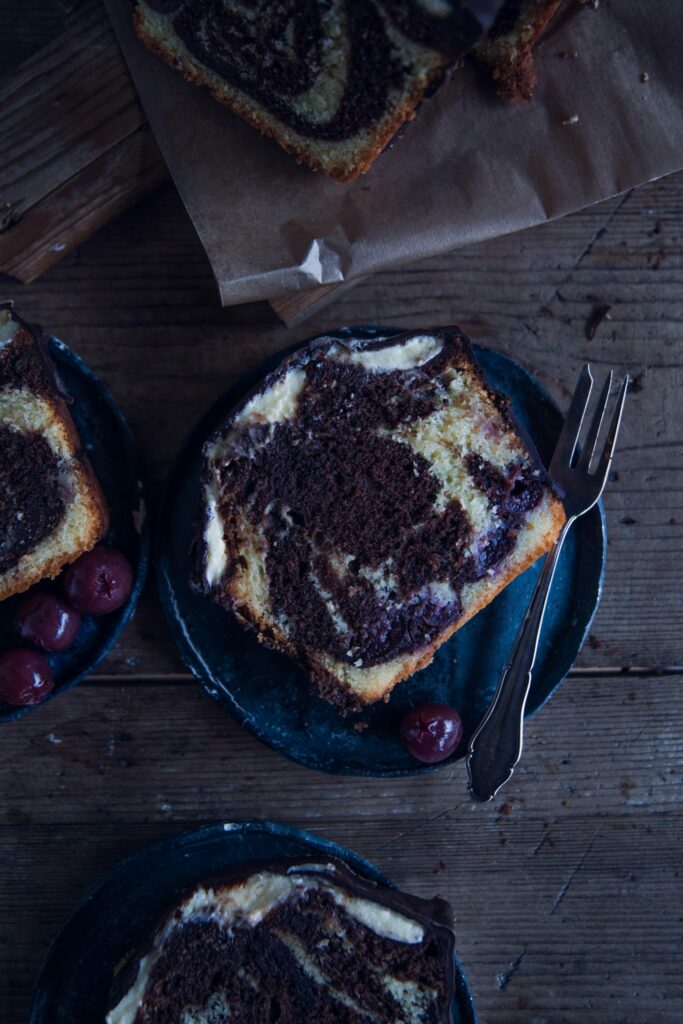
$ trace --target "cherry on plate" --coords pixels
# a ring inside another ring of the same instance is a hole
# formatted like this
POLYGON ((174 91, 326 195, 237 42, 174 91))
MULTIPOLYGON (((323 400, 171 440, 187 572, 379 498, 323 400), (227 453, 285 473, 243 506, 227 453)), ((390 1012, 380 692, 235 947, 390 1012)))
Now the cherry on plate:
POLYGON ((13 649, 0 654, 0 699, 17 706, 35 705, 45 698, 54 687, 54 679, 50 666, 40 654, 26 649, 13 649))
POLYGON ((62 651, 69 647, 75 640, 81 624, 81 616, 78 611, 58 596, 44 591, 37 591, 25 597, 18 606, 14 621, 15 629, 22 638, 48 651, 62 651))
POLYGON ((133 570, 127 558, 119 550, 101 545, 84 554, 65 571, 63 582, 64 592, 69 602, 80 611, 94 615, 102 615, 110 613, 118 609, 129 599, 133 586, 133 570))
POLYGON ((463 735, 463 725, 459 713, 453 708, 447 705, 432 703, 427 703, 407 712, 401 721, 400 736, 407 749, 416 759, 428 763, 436 763, 445 759, 458 747, 463 735))

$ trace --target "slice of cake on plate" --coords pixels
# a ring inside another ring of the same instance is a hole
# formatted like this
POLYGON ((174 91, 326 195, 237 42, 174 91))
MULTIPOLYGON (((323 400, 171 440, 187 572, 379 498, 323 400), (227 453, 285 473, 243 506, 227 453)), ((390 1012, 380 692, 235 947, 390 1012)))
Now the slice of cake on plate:
POLYGON ((198 885, 168 914, 145 949, 122 969, 114 982, 107 1024, 158 1024, 183 1021, 189 1024, 308 1024, 452 1024, 455 993, 454 941, 452 911, 444 900, 427 901, 373 885, 336 863, 271 864, 235 879, 198 885))
POLYGON ((108 512, 103 494, 83 450, 43 337, 14 313, 11 302, 0 304, 0 600, 25 590, 42 579, 56 577, 63 567, 94 546, 104 535, 108 526, 108 512))
POLYGON ((526 447, 510 415, 507 400, 489 387, 473 356, 469 342, 457 328, 442 328, 371 340, 318 339, 283 362, 231 415, 205 446, 194 576, 198 587, 254 629, 262 642, 291 656, 302 666, 321 695, 343 713, 387 697, 393 686, 430 662, 437 648, 553 544, 565 517, 535 454, 526 447))
POLYGON ((264 0, 250 5, 229 0, 206 3, 199 0, 138 0, 134 14, 136 31, 143 42, 190 81, 208 87, 214 96, 301 161, 343 182, 363 174, 405 123, 413 118, 418 104, 435 90, 455 63, 490 27, 502 0, 425 0, 407 3, 402 0, 296 0, 264 0))

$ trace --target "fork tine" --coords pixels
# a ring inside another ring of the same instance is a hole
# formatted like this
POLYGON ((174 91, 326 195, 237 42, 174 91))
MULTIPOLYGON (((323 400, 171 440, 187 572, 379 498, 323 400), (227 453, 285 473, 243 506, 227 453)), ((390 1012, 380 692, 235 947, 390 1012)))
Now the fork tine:
POLYGON ((621 422, 624 405, 630 381, 627 373, 622 380, 617 401, 607 435, 604 447, 594 474, 600 480, 601 492, 605 485, 612 460, 621 422))
POLYGON ((554 452, 549 470, 550 476, 553 477, 553 471, 570 466, 577 443, 591 391, 593 381, 589 365, 585 363, 580 374, 564 424, 554 452))
POLYGON ((613 371, 610 371, 604 385, 590 425, 577 467, 587 472, 591 463, 609 399, 609 395, 613 380, 613 371))

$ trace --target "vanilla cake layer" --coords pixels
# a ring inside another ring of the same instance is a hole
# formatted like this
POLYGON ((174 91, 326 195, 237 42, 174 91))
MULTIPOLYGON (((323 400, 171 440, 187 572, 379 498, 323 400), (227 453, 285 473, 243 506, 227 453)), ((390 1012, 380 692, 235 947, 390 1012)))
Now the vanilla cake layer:
POLYGON ((466 339, 456 327, 369 341, 319 340, 286 360, 230 417, 206 446, 195 573, 199 587, 255 629, 261 641, 292 656, 302 665, 321 695, 343 713, 387 696, 394 684, 430 662, 438 646, 553 544, 565 516, 535 455, 526 448, 510 417, 505 399, 487 386, 466 339))
POLYGON ((438 86, 460 55, 470 48, 492 23, 502 0, 289 0, 274 0, 246 5, 235 0, 138 0, 135 12, 135 28, 143 42, 191 81, 209 87, 214 96, 302 161, 341 181, 349 180, 366 170, 403 124, 412 118, 419 102, 438 86))
POLYGON ((106 1024, 245 1024, 273 1021, 283 1024, 437 1024, 451 1023, 455 991, 451 908, 442 900, 427 901, 377 887, 360 879, 339 863, 309 864, 280 864, 266 866, 237 880, 196 886, 166 917, 141 955, 134 958, 115 980, 106 1024))
POLYGON ((64 566, 95 545, 108 529, 108 515, 104 498, 81 446, 75 427, 60 393, 52 365, 39 337, 13 313, 11 307, 0 308, 0 600, 27 589, 42 579, 55 577, 64 566))

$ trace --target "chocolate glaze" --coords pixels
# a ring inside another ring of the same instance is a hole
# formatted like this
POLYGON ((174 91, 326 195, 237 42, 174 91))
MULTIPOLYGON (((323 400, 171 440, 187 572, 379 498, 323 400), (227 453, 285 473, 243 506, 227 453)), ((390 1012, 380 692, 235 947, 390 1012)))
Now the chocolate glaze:
POLYGON ((17 564, 22 556, 33 549, 58 526, 65 512, 64 497, 57 485, 59 459, 42 436, 35 434, 24 434, 0 425, 0 573, 4 573, 17 564))
MULTIPOLYGON (((391 430, 427 416, 443 403, 438 377, 447 365, 471 367, 469 342, 456 330, 429 332, 443 337, 443 350, 422 368, 369 374, 360 366, 325 359, 327 346, 318 346, 288 362, 268 384, 297 364, 305 365, 306 377, 295 419, 272 426, 250 428, 221 468, 220 485, 225 498, 220 507, 231 548, 238 548, 237 536, 230 537, 237 508, 246 509, 250 520, 262 525, 267 547, 266 563, 272 611, 287 620, 291 641, 305 653, 306 647, 326 652, 343 662, 370 666, 426 647, 462 615, 461 588, 481 578, 508 554, 526 514, 541 501, 544 483, 529 466, 512 466, 507 476, 475 457, 467 463, 471 478, 497 510, 500 522, 474 553, 469 549, 472 533, 468 518, 456 499, 440 512, 433 506, 440 487, 426 460, 390 436, 378 436, 377 429, 391 430), (388 562, 394 592, 380 595, 360 569, 384 571, 388 562), (338 631, 319 590, 331 596, 348 629, 338 631), (340 580, 333 558, 338 551, 351 556, 346 577, 340 580), (436 581, 450 584, 452 598, 436 597, 427 585, 436 581)), ((508 424, 507 402, 497 395, 494 401, 508 424)), ((240 568, 235 561, 228 569, 228 577, 240 568)), ((386 341, 386 345, 400 344, 403 336, 386 341)))
MULTIPOLYGON (((213 922, 191 922, 178 929, 165 944, 163 952, 152 971, 148 985, 150 1010, 139 1015, 139 1024, 172 1024, 182 1006, 205 1006, 210 993, 225 990, 240 1008, 235 1023, 274 1019, 271 1014, 279 1009, 281 1024, 298 1021, 305 1006, 307 1018, 322 1024, 366 1024, 366 1019, 329 996, 324 987, 310 982, 302 973, 290 951, 277 938, 277 929, 283 928, 297 936, 332 984, 357 996, 361 993, 363 1006, 387 1020, 394 1019, 395 1007, 370 968, 380 963, 399 980, 414 980, 441 993, 434 1024, 452 1024, 455 984, 453 917, 450 905, 444 899, 425 900, 378 886, 361 878, 338 860, 323 856, 316 861, 286 860, 250 863, 241 869, 203 881, 205 889, 233 885, 263 871, 279 874, 296 873, 322 879, 354 896, 367 899, 420 923, 426 935, 415 947, 381 938, 351 919, 323 891, 306 894, 307 914, 300 914, 286 902, 272 909, 258 926, 233 927, 230 937, 213 922), (344 916, 344 926, 362 956, 349 955, 340 939, 329 933, 327 947, 316 947, 327 915, 344 916), (238 965, 259 981, 256 990, 236 977, 238 965)), ((154 946, 154 935, 121 972, 113 984, 109 1007, 115 1006, 135 980, 139 961, 154 946)), ((178 907, 194 892, 194 886, 178 900, 178 907)), ((168 919, 168 912, 155 929, 156 934, 168 919)))
POLYGON ((218 0, 147 0, 153 8, 171 17, 174 29, 191 54, 206 67, 257 102, 279 120, 305 137, 337 141, 354 137, 360 131, 376 123, 386 111, 390 93, 401 86, 409 72, 401 60, 389 36, 386 18, 408 38, 428 46, 452 62, 475 43, 487 25, 499 0, 466 0, 452 3, 452 14, 440 17, 430 14, 414 0, 384 0, 385 19, 373 0, 343 0, 349 56, 346 71, 346 87, 333 118, 321 124, 295 110, 296 101, 314 87, 323 66, 326 43, 323 14, 331 5, 331 0, 260 0, 254 19, 218 0))

